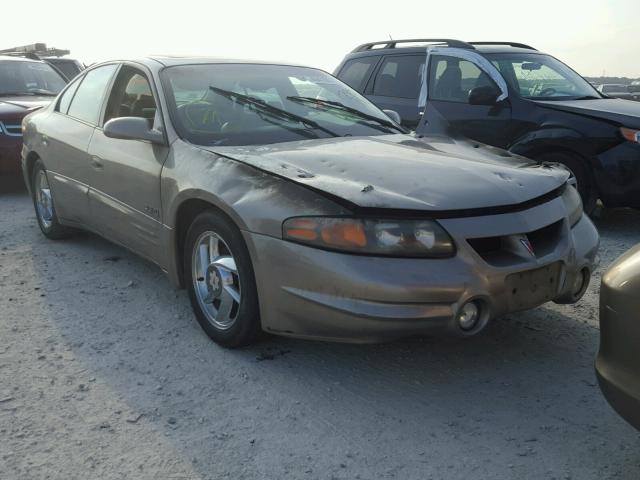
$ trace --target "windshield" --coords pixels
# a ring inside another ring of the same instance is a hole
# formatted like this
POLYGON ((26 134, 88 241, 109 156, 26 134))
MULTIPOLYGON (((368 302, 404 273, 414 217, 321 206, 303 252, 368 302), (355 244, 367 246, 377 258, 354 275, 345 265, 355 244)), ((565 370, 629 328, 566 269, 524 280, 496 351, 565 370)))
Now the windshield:
POLYGON ((311 68, 274 65, 240 64, 204 64, 169 67, 162 72, 163 79, 174 125, 181 137, 193 143, 203 145, 241 145, 268 144, 307 139, 335 137, 390 134, 403 132, 402 128, 394 124, 375 106, 345 84, 325 72, 311 68))
POLYGON ((597 91, 581 76, 560 61, 548 55, 528 53, 508 53, 504 54, 486 54, 485 56, 496 66, 511 88, 520 94, 524 98, 538 100, 561 100, 591 98, 601 98, 597 91))
POLYGON ((29 95, 48 95, 53 96, 58 94, 66 84, 66 82, 61 75, 54 70, 51 66, 43 62, 15 61, 0 61, 0 96, 29 95))

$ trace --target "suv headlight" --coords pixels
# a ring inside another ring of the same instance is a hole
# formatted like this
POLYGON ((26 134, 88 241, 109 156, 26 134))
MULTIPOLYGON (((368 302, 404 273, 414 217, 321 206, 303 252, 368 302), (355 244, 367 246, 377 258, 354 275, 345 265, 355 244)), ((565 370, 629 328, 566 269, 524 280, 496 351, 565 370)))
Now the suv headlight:
POLYGON ((629 128, 622 127, 621 126, 620 131, 622 135, 626 140, 631 142, 640 143, 640 130, 631 129, 629 128))
POLYGON ((283 239, 315 247, 352 253, 401 257, 419 257, 440 258, 449 257, 455 254, 455 247, 452 238, 437 222, 430 220, 373 219, 341 217, 294 217, 286 220, 283 224, 283 239))
POLYGON ((580 195, 574 186, 567 184, 563 193, 562 196, 568 215, 571 228, 581 219, 583 212, 583 204, 580 195))

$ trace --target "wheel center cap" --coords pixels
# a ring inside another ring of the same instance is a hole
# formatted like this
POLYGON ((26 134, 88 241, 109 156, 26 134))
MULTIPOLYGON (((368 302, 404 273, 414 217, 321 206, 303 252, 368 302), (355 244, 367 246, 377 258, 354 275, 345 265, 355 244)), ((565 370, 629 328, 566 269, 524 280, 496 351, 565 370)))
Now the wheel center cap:
POLYGON ((221 295, 223 287, 223 283, 221 275, 218 269, 214 266, 210 266, 207 270, 207 286, 211 294, 216 298, 217 298, 221 295))

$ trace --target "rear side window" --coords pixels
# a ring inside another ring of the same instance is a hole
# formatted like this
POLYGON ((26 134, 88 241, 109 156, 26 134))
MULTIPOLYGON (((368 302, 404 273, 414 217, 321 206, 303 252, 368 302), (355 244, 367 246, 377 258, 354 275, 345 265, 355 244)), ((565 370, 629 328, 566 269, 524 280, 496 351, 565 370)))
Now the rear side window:
POLYGON ((429 99, 462 103, 468 103, 469 91, 475 88, 483 86, 492 86, 499 90, 494 81, 482 70, 477 65, 472 62, 455 57, 434 55, 431 60, 429 74, 429 99))
POLYGON ((96 68, 88 72, 84 77, 74 96, 68 111, 68 115, 95 125, 98 123, 101 108, 107 87, 117 67, 115 64, 111 64, 96 68))
POLYGON ((366 57, 358 58, 347 61, 338 75, 338 78, 351 87, 359 92, 363 91, 370 76, 373 69, 379 60, 379 56, 368 56, 366 57))
POLYGON ((426 57, 425 55, 399 55, 385 58, 376 77, 373 93, 375 95, 402 98, 417 99, 419 94, 422 75, 426 57))

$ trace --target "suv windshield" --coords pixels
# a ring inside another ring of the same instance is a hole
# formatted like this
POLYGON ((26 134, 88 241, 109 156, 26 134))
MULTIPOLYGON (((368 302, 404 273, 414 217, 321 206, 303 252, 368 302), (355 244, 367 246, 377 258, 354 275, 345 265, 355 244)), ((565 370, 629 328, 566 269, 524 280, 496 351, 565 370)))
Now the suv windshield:
POLYGON ((62 76, 46 63, 42 62, 35 62, 10 60, 8 61, 0 61, 0 96, 37 95, 45 95, 54 96, 58 94, 67 83, 62 76))
POLYGON ((239 145, 268 144, 307 139, 343 136, 378 135, 400 133, 404 130, 392 122, 376 107, 348 86, 325 72, 310 68, 275 65, 235 64, 205 64, 169 67, 162 74, 173 122, 181 137, 193 143, 203 145, 239 145))
POLYGON ((598 92, 582 77, 560 61, 548 55, 529 53, 506 53, 502 54, 489 54, 485 55, 499 70, 511 88, 519 93, 523 98, 538 100, 557 100, 580 99, 601 98, 598 92))

